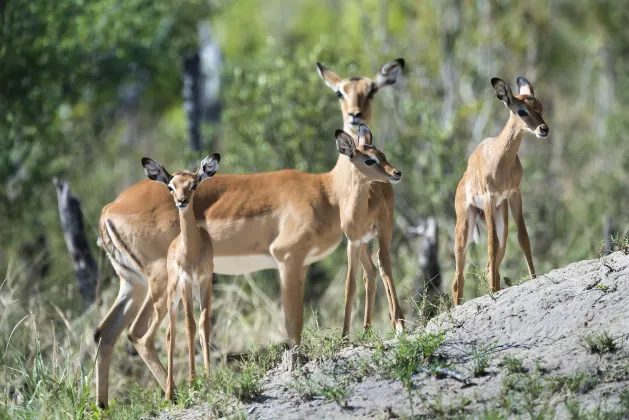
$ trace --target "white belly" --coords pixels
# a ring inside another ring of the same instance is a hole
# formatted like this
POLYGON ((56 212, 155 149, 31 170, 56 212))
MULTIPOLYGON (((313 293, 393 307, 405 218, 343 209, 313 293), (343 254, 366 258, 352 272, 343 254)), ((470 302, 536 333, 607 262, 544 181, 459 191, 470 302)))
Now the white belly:
POLYGON ((214 272, 218 274, 233 275, 237 275, 246 274, 267 269, 278 269, 275 259, 271 255, 265 254, 260 254, 258 255, 236 256, 214 256, 214 272))
MULTIPOLYGON (((235 256, 215 256, 213 261, 214 267, 214 272, 218 274, 231 275, 239 275, 246 274, 267 269, 278 269, 277 263, 271 255, 265 254, 259 254, 257 255, 235 256)), ((315 263, 327 257, 336 249, 337 245, 323 251, 316 248, 310 251, 304 262, 305 266, 315 263)))

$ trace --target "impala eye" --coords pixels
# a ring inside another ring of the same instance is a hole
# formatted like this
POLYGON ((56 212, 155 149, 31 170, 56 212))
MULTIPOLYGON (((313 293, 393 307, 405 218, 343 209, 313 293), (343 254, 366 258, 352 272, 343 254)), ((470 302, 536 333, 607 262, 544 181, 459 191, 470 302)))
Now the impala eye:
POLYGON ((195 191, 197 188, 198 184, 192 184, 190 188, 191 191, 195 191))
POLYGON ((519 109, 517 112, 519 117, 525 117, 529 115, 528 112, 522 109, 519 109))
POLYGON ((344 97, 341 91, 339 90, 340 91, 336 91, 336 94, 339 99, 343 99, 344 97))
POLYGON ((371 166, 378 162, 377 161, 373 159, 368 159, 364 160, 365 165, 370 166, 371 166))
POLYGON ((174 189, 170 186, 168 185, 167 187, 169 191, 171 194, 174 193, 174 189))

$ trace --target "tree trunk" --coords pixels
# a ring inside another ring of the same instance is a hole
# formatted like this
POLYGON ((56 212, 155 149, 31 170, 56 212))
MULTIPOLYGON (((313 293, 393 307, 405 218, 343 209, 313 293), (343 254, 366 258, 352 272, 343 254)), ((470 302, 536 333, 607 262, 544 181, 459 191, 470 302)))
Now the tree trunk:
POLYGON ((406 232, 411 236, 422 236, 423 240, 418 255, 418 273, 414 283, 414 297, 420 302, 425 302, 426 304, 420 307, 427 315, 432 316, 435 312, 438 301, 441 295, 441 280, 440 267, 438 257, 439 244, 438 235, 438 226, 436 218, 431 216, 420 222, 418 226, 409 228, 406 232))
POLYGON ((185 56, 183 62, 184 71, 183 78, 183 86, 184 108, 188 121, 188 133, 190 149, 194 152, 200 152, 202 148, 201 139, 201 117, 202 113, 200 59, 199 53, 196 51, 185 56))
POLYGON ((53 181, 56 188, 61 225, 63 232, 66 245, 71 257, 77 279, 79 283, 79 291, 83 300, 85 309, 95 301, 97 281, 98 283, 98 268, 90 250, 85 232, 82 213, 79 199, 70 192, 70 186, 68 181, 55 179, 53 181))

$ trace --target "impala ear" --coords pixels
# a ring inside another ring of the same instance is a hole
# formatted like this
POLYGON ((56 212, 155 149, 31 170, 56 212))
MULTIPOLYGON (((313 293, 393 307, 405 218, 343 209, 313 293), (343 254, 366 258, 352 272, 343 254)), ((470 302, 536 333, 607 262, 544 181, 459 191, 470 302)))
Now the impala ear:
POLYGON ((164 167, 158 162, 146 157, 142 158, 142 163, 145 172, 148 178, 154 181, 163 183, 163 184, 167 185, 171 182, 172 177, 164 167))
POLYGON ((218 169, 218 165, 220 161, 220 154, 214 152, 214 154, 207 156, 201 163, 197 172, 197 183, 200 184, 201 182, 214 176, 218 169))
POLYGON ((323 79, 327 86, 336 92, 338 89, 338 85, 341 80, 340 76, 339 76, 334 72, 323 65, 317 61, 317 69, 319 76, 323 79))
POLYGON ((401 73, 404 67, 405 63, 404 59, 399 58, 389 62, 382 66, 381 70, 378 73, 373 80, 375 89, 379 89, 386 86, 394 84, 401 73))
POLYGON ((494 89, 497 98, 503 102, 508 106, 513 102, 513 97, 511 89, 509 85, 505 83, 502 79, 498 78, 492 78, 491 83, 494 89))
POLYGON ((349 157, 351 159, 355 157, 356 151, 356 146, 353 139, 349 134, 342 130, 336 130, 335 133, 337 149, 342 154, 349 157))
POLYGON ((526 78, 522 77, 518 77, 517 80, 518 91, 519 95, 529 95, 534 96, 534 90, 532 85, 526 78))
POLYGON ((358 130, 358 145, 372 145, 372 133, 368 127, 368 126, 364 124, 360 124, 358 130))

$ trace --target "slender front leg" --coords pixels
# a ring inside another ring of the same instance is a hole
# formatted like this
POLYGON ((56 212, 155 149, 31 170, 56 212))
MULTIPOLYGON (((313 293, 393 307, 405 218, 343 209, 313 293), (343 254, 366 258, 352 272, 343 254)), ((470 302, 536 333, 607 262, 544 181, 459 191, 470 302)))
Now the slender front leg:
POLYGON ((174 375, 174 356, 176 333, 176 320, 178 301, 175 303, 176 279, 174 279, 174 284, 169 286, 167 302, 168 318, 168 325, 166 337, 167 351, 167 377, 165 391, 165 399, 172 402, 174 399, 175 386, 174 375))
POLYGON ((489 292, 495 292, 500 290, 500 280, 498 274, 498 257, 500 244, 498 238, 496 212, 496 198, 489 193, 484 195, 484 208, 488 232, 488 243, 489 265, 489 292))
POLYGON ((365 330, 370 327, 373 314, 374 305, 376 290, 376 268, 372 260, 366 243, 363 243, 360 248, 360 261, 363 268, 363 278, 365 286, 365 292, 366 298, 364 320, 364 328, 365 330))
POLYGON ((208 280, 204 281, 200 286, 201 302, 200 331, 200 338, 204 362, 205 374, 209 373, 210 367, 210 344, 211 322, 210 313, 211 315, 212 289, 212 282, 213 274, 211 274, 208 280))
POLYGON ((378 233, 379 248, 378 253, 378 261, 381 275, 387 296, 389 305, 390 318, 393 326, 397 333, 401 333, 404 328, 404 315, 398 300, 392 273, 392 265, 390 253, 389 251, 392 237, 392 219, 389 214, 384 217, 380 217, 376 226, 378 233))
POLYGON ((508 198, 509 205, 516 224, 519 244, 525 256, 526 261, 531 279, 536 277, 531 251, 529 238, 525 224, 522 207, 522 196, 519 189, 514 192, 512 192, 508 198))
POLYGON ((186 331, 188 345, 189 367, 189 374, 188 379, 191 386, 195 376, 195 346, 194 344, 196 332, 196 324, 194 320, 194 316, 192 304, 193 300, 192 295, 192 285, 190 281, 180 281, 180 286, 184 308, 186 331))
POLYGON ((347 272, 345 288, 345 311, 342 335, 344 337, 348 335, 350 328, 353 299, 355 295, 356 287, 356 280, 355 282, 356 273, 360 256, 361 242, 359 241, 350 241, 348 238, 347 249, 348 268, 347 272))

